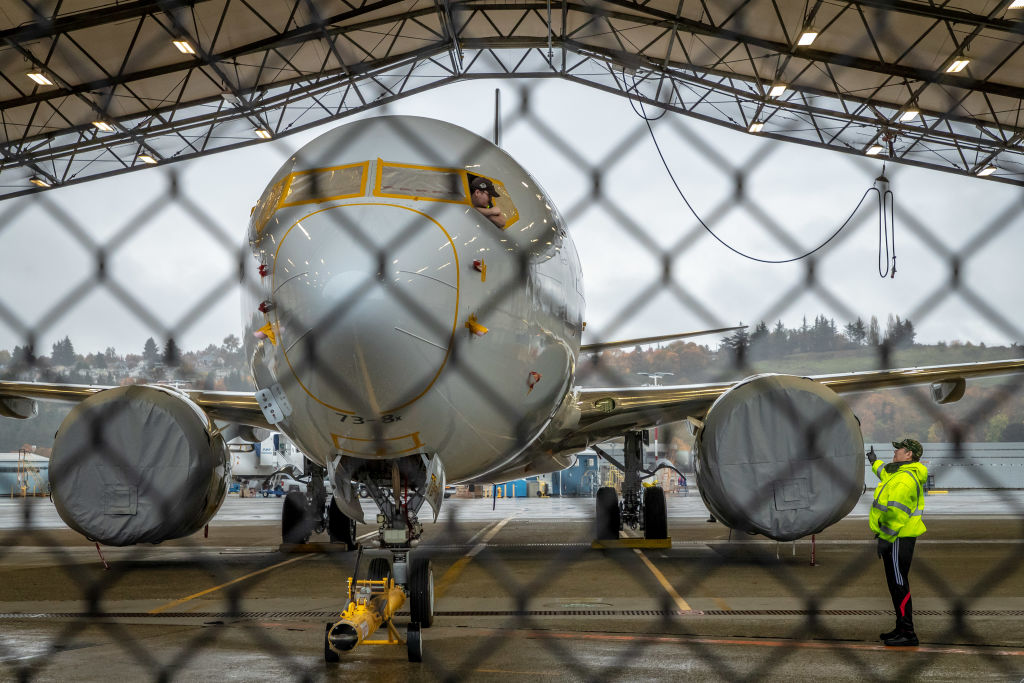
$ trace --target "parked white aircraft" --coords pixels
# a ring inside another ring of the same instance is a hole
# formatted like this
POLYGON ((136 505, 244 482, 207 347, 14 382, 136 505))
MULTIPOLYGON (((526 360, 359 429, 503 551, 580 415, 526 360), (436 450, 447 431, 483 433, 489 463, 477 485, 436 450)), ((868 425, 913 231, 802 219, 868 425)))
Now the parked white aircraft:
POLYGON ((576 249, 556 206, 526 170, 497 146, 457 126, 422 118, 393 115, 340 126, 306 145, 278 170, 252 211, 247 239, 253 255, 244 305, 246 348, 258 393, 250 394, 142 386, 117 388, 0 382, 0 415, 24 419, 34 414, 37 399, 79 402, 57 433, 50 471, 54 503, 68 526, 109 545, 157 542, 194 533, 209 521, 223 500, 229 468, 221 422, 286 432, 312 462, 309 491, 286 498, 282 523, 285 542, 303 541, 319 526, 339 542, 354 545, 354 520, 363 520, 355 489, 362 483, 380 507, 378 545, 393 552, 393 575, 411 594, 413 620, 429 626, 434 611, 430 564, 409 552, 422 534, 417 514, 425 500, 437 515, 446 482, 498 482, 565 468, 574 453, 610 437, 626 436, 625 481, 621 503, 613 489, 601 489, 597 498, 597 535, 617 538, 621 526, 641 527, 648 538, 666 537, 665 501, 661 489, 639 487, 643 429, 688 419, 696 434, 697 482, 708 506, 727 526, 788 540, 821 530, 849 513, 863 487, 863 443, 857 419, 837 394, 928 382, 940 404, 961 398, 966 378, 1024 371, 1023 360, 799 378, 776 375, 694 386, 586 389, 573 385, 584 324, 583 281, 576 249), (322 484, 325 475, 335 483, 334 504, 329 504, 322 484))

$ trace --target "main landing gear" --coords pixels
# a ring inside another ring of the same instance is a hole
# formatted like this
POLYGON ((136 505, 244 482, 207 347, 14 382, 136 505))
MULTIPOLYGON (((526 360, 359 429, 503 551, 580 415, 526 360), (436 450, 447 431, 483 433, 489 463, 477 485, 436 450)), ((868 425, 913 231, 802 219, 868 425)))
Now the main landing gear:
POLYGON ((341 544, 347 550, 353 550, 357 547, 356 536, 356 520, 344 514, 334 501, 334 497, 328 495, 325 484, 326 468, 307 461, 308 479, 306 492, 290 491, 286 493, 282 509, 281 527, 282 531, 282 541, 285 546, 301 545, 308 542, 312 534, 327 531, 332 543, 341 544))
MULTIPOLYGON (((307 543, 312 533, 321 533, 332 525, 331 509, 336 506, 328 505, 329 499, 324 480, 327 470, 323 467, 307 461, 307 488, 306 492, 290 491, 286 493, 282 510, 282 542, 286 545, 297 545, 307 543)), ((354 548, 354 523, 350 539, 349 549, 354 548)))
POLYGON ((620 537, 620 531, 627 528, 643 530, 644 538, 650 540, 668 540, 667 509, 664 491, 660 486, 644 487, 641 483, 641 473, 650 476, 653 472, 642 469, 643 445, 647 433, 640 431, 632 431, 625 434, 624 461, 621 465, 600 449, 595 447, 595 451, 624 472, 621 504, 613 487, 601 487, 596 494, 595 536, 598 541, 617 541, 620 537))

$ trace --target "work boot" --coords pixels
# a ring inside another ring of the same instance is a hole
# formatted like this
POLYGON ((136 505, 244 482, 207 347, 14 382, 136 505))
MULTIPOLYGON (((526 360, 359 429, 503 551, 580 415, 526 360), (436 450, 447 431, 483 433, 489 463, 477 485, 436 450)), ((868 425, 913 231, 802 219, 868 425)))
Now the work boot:
POLYGON ((898 624, 895 628, 890 631, 882 633, 878 636, 880 640, 885 641, 890 639, 900 634, 901 632, 900 626, 898 624))
POLYGON ((903 631, 892 637, 884 640, 884 645, 892 647, 897 647, 916 646, 920 644, 915 632, 911 631, 903 631))

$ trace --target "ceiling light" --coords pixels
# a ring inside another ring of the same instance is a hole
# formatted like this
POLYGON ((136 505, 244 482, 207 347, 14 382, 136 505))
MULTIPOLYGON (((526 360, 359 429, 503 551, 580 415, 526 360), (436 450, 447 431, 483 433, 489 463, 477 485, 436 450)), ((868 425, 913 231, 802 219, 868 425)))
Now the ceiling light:
POLYGON ((874 144, 869 147, 864 154, 871 156, 877 155, 885 149, 880 145, 874 144))
POLYGON ((764 123, 759 121, 753 121, 750 125, 747 132, 753 133, 757 133, 761 132, 764 126, 764 123))
POLYGON ((95 121, 91 123, 94 127, 103 132, 111 132, 115 129, 108 123, 104 121, 95 121))
POLYGON ((800 46, 807 46, 812 44, 818 35, 818 30, 811 28, 807 28, 799 37, 797 45, 800 46))
POLYGON ((195 50, 188 40, 174 40, 173 44, 181 53, 186 54, 194 55, 196 54, 195 50))
POLYGON ((150 155, 146 154, 140 154, 138 157, 139 160, 147 164, 157 164, 158 160, 154 157, 150 155))
POLYGON ((47 188, 52 187, 50 183, 36 176, 32 176, 29 181, 33 184, 39 187, 43 188, 47 188))
POLYGON ((959 57, 954 59, 946 69, 946 73, 958 73, 968 66, 970 60, 964 57, 959 57))
POLYGON ((39 85, 53 85, 53 83, 46 75, 41 72, 28 72, 26 75, 33 81, 39 85))
POLYGON ((977 172, 977 176, 982 177, 991 175, 999 169, 995 166, 990 164, 984 168, 977 172))
POLYGON ((918 117, 920 113, 917 109, 908 109, 902 113, 899 120, 902 122, 907 122, 912 120, 918 117))
POLYGON ((769 92, 769 97, 776 98, 780 96, 786 91, 788 86, 783 83, 778 83, 773 85, 769 92))
POLYGON ((269 139, 273 136, 271 134, 268 130, 262 128, 258 128, 254 130, 254 134, 258 137, 264 139, 269 139))

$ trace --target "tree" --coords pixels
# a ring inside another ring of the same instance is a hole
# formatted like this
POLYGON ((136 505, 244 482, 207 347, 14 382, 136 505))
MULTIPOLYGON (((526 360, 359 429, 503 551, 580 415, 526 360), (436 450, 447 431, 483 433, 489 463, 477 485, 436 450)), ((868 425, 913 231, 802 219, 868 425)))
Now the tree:
POLYGON ((902 334, 902 341, 905 346, 912 346, 915 342, 916 332, 912 323, 909 319, 905 319, 904 322, 902 334))
POLYGON ((1000 441, 1003 434, 1009 425, 1009 418, 1003 413, 997 413, 988 422, 985 432, 985 441, 992 442, 1000 441))
POLYGON ((878 320, 876 316, 872 315, 869 324, 867 338, 868 344, 871 346, 879 346, 882 340, 881 338, 878 320))
POLYGON ((790 339, 790 333, 784 325, 782 321, 778 320, 771 333, 770 344, 770 357, 775 358, 780 358, 787 352, 790 339))
POLYGON ((235 334, 230 334, 223 339, 223 346, 228 353, 233 354, 239 350, 241 345, 239 338, 235 334))
POLYGON ((856 321, 846 325, 844 329, 844 334, 850 342, 857 346, 863 345, 868 335, 867 329, 862 319, 859 316, 856 321))
POLYGON ((732 335, 727 336, 723 338, 721 343, 723 347, 730 349, 737 354, 745 353, 749 346, 750 342, 750 337, 745 327, 738 330, 732 335))
POLYGON ((749 340, 752 359, 759 359, 768 357, 769 350, 770 332, 765 322, 761 321, 757 325, 749 340))
POLYGON ((63 339, 53 344, 52 349, 51 359, 54 365, 63 366, 72 366, 76 360, 76 354, 72 343, 67 335, 63 339))
POLYGON ((173 337, 168 339, 163 352, 163 361, 166 366, 171 367, 177 367, 181 362, 181 352, 173 337))
POLYGON ((161 358, 159 349, 154 339, 151 337, 146 340, 142 356, 146 363, 152 365, 159 362, 161 358))
POLYGON ((1024 442, 1024 422, 1015 422, 1007 425, 1001 434, 1000 441, 1005 442, 1024 442))

